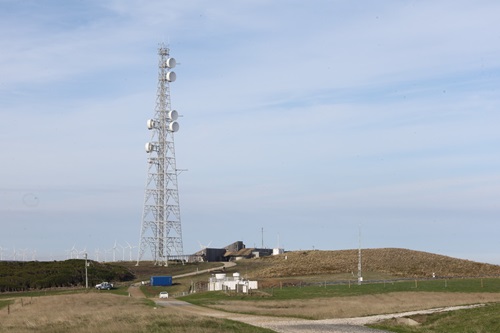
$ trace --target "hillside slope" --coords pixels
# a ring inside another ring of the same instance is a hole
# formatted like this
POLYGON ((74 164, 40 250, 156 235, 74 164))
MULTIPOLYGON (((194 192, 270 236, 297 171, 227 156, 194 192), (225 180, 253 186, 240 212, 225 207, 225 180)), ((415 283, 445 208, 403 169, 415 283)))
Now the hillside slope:
MULTIPOLYGON (((500 276, 500 266, 475 262, 426 252, 395 248, 385 248, 381 249, 362 249, 362 272, 374 272, 383 273, 397 277, 431 277, 433 272, 439 277, 465 277, 500 276)), ((356 273, 358 268, 358 250, 325 251, 302 251, 288 252, 282 255, 252 259, 255 269, 251 275, 256 278, 291 277, 324 274, 356 273)))

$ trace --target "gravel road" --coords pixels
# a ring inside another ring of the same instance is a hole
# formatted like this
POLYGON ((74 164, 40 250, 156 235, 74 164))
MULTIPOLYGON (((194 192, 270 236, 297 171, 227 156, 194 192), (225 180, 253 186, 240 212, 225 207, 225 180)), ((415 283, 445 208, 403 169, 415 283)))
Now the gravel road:
POLYGON ((363 326, 369 324, 378 322, 387 319, 405 317, 418 314, 429 314, 439 312, 450 311, 481 306, 483 305, 463 306, 459 306, 418 311, 414 311, 394 314, 390 314, 353 318, 348 318, 317 320, 307 320, 290 318, 274 317, 256 316, 225 312, 198 306, 182 301, 171 299, 173 300, 167 300, 155 301, 160 306, 171 307, 180 311, 187 312, 191 314, 222 318, 244 322, 250 325, 272 329, 277 332, 286 333, 321 333, 325 332, 340 333, 382 333, 387 331, 373 329, 363 326))
POLYGON ((224 312, 202 307, 196 306, 189 303, 177 300, 164 300, 155 302, 160 306, 171 307, 177 310, 195 315, 201 315, 244 322, 251 325, 261 327, 268 328, 277 332, 290 333, 314 333, 318 332, 351 333, 380 333, 385 331, 376 330, 361 326, 353 322, 334 320, 321 320, 317 321, 288 318, 257 316, 239 314, 224 312))

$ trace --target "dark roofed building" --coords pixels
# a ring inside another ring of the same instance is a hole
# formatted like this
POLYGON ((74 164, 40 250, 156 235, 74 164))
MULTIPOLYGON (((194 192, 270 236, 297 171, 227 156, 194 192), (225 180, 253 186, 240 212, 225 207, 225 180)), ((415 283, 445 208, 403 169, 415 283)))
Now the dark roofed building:
POLYGON ((202 261, 212 262, 229 261, 233 261, 248 258, 267 256, 272 255, 273 249, 246 248, 244 243, 241 241, 237 241, 223 248, 205 248, 195 253, 195 255, 202 258, 202 261))

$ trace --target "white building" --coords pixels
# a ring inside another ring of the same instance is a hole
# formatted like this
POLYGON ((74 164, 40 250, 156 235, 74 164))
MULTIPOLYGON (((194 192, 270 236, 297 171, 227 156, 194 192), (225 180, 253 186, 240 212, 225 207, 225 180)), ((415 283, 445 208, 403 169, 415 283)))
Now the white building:
POLYGON ((273 251, 272 255, 279 255, 284 253, 285 252, 283 248, 273 248, 273 251))
POLYGON ((228 277, 223 273, 213 274, 209 281, 208 290, 211 291, 218 291, 227 290, 245 293, 247 293, 251 290, 258 289, 258 281, 252 281, 246 280, 242 280, 239 273, 233 273, 233 277, 228 277))

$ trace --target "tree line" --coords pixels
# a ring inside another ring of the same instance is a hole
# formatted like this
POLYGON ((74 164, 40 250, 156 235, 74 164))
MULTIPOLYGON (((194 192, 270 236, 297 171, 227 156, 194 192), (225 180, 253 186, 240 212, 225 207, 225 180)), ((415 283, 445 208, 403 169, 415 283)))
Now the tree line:
MULTIPOLYGON (((85 260, 79 259, 70 259, 72 260, 44 262, 34 261, 25 262, 11 261, 0 261, 0 292, 24 291, 62 287, 74 287, 85 286, 85 260)), ((92 261, 88 261, 87 274, 90 286, 103 281, 129 281, 134 279, 134 275, 125 267, 92 261)))

